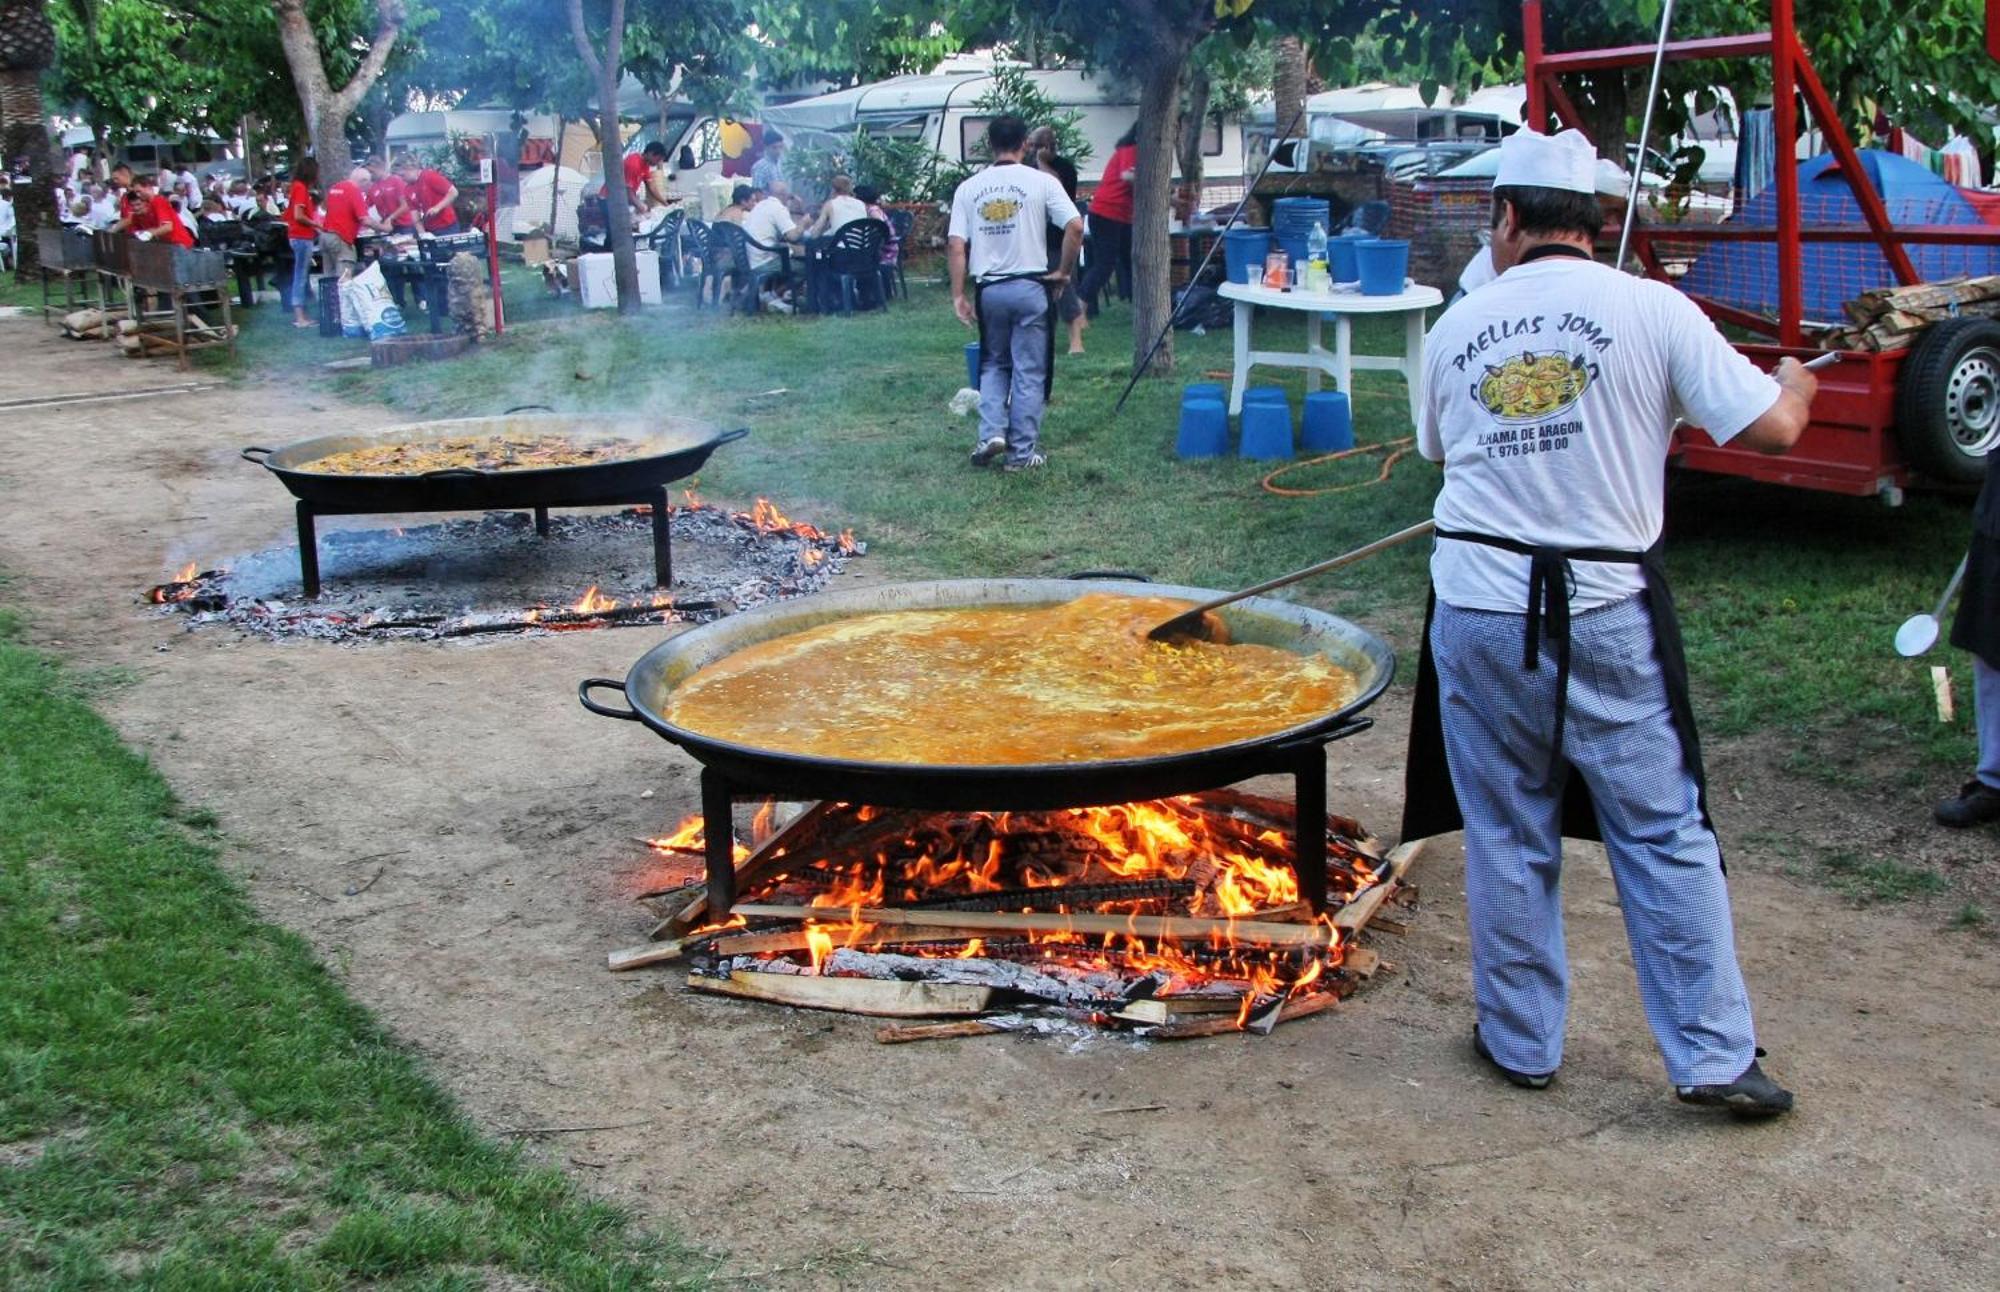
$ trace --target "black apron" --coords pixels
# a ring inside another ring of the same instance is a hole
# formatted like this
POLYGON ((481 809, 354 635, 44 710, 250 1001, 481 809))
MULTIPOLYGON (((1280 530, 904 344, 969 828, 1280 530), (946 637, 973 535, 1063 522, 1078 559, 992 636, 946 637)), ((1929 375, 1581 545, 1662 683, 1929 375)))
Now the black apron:
POLYGON ((1950 643, 1975 655, 1992 668, 2000 669, 2000 452, 1989 454, 1986 478, 1973 513, 1973 532, 1959 606, 1952 626, 1950 643))
POLYGON ((1043 394, 1045 405, 1052 393, 1055 350, 1055 306, 1057 291, 1052 285, 1046 282, 1044 273, 1032 272, 1022 272, 1010 274, 995 275, 985 280, 974 280, 973 285, 973 299, 980 349, 982 370, 987 352, 986 324, 984 319, 981 298, 983 287, 1011 281, 1030 280, 1041 281, 1047 298, 1048 322, 1045 348, 1044 385, 1043 394))
MULTIPOLYGON (((1567 709, 1566 685, 1569 671, 1569 561, 1578 559, 1639 565, 1645 579, 1644 595, 1654 631, 1656 656, 1663 674, 1673 726, 1682 746, 1685 771, 1693 779, 1704 824, 1711 827, 1704 769, 1693 715, 1684 646, 1663 560, 1663 539, 1644 552, 1594 548, 1562 549, 1536 546, 1505 537, 1439 529, 1439 539, 1479 543, 1528 556, 1531 561, 1528 599, 1525 609, 1523 667, 1526 672, 1539 668, 1541 643, 1546 637, 1556 654, 1557 688, 1549 778, 1563 785, 1560 826, 1563 837, 1601 841, 1601 832, 1587 784, 1561 756, 1561 741, 1567 709)), ((1434 589, 1428 598, 1406 764, 1405 805, 1400 837, 1406 842, 1463 829, 1464 822, 1450 776, 1443 733, 1439 683, 1430 643, 1436 601, 1434 589)), ((1553 246, 1531 249, 1521 263, 1550 256, 1588 257, 1576 248, 1553 246)))

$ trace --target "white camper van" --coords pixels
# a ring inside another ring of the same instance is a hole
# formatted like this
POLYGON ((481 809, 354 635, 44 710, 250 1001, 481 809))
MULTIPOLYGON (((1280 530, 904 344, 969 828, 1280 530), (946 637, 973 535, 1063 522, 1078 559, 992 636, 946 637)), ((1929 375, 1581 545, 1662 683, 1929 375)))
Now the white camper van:
MULTIPOLYGON (((907 75, 767 108, 759 119, 787 136, 834 144, 861 127, 876 135, 921 139, 935 149, 946 164, 973 161, 990 116, 977 103, 992 88, 994 65, 990 59, 971 57, 947 60, 929 75, 907 75)), ((1138 118, 1137 88, 1081 70, 1055 69, 1029 71, 1040 90, 1060 107, 1080 114, 1079 125, 1092 151, 1078 166, 1081 183, 1096 184, 1119 138, 1138 118)), ((1205 185, 1241 184, 1244 172, 1241 129, 1237 122, 1212 113, 1203 124, 1205 185)))

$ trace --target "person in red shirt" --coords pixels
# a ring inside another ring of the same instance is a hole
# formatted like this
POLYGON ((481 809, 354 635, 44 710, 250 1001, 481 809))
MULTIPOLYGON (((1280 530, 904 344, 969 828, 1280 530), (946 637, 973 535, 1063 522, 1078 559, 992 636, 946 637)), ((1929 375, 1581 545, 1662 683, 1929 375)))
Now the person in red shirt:
POLYGON ((136 196, 132 207, 131 232, 152 239, 161 239, 183 247, 193 248, 194 238, 168 199, 159 192, 157 176, 146 174, 135 179, 136 196))
POLYGON ((370 173, 378 177, 366 192, 368 203, 378 217, 393 233, 410 234, 414 232, 415 216, 411 205, 408 185, 379 159, 370 161, 370 173))
POLYGON ((409 202, 425 231, 433 235, 443 236, 458 232, 459 224, 454 204, 460 193, 450 180, 437 171, 424 167, 414 155, 406 153, 399 158, 396 165, 397 172, 409 189, 409 202))
POLYGON ((317 160, 307 156, 294 167, 285 204, 283 219, 293 256, 293 269, 288 300, 294 311, 294 327, 305 328, 316 326, 305 312, 311 263, 319 232, 317 203, 313 191, 319 181, 317 160))
POLYGON ((1100 309, 1097 295, 1115 270, 1122 295, 1128 293, 1131 274, 1131 243, 1134 212, 1132 182, 1137 160, 1136 125, 1121 137, 1106 164, 1103 175, 1090 197, 1088 217, 1090 240, 1085 271, 1077 290, 1084 300, 1089 318, 1096 318, 1100 309))
POLYGON ((351 273, 358 259, 356 244, 363 229, 379 230, 385 227, 369 210, 365 194, 372 177, 366 166, 354 166, 346 179, 333 185, 327 192, 318 243, 323 272, 331 272, 344 277, 351 273))
POLYGON ((666 164, 668 154, 664 144, 654 141, 646 145, 642 152, 625 156, 623 160, 623 177, 631 202, 632 213, 636 216, 655 203, 652 182, 655 171, 666 164))

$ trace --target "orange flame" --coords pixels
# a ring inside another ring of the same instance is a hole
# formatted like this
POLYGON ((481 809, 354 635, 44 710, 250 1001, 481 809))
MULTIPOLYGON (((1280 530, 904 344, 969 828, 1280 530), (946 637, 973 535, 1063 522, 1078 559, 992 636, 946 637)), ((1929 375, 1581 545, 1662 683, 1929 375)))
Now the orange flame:
POLYGON ((598 614, 617 609, 620 603, 616 599, 602 596, 597 585, 592 585, 582 597, 569 608, 572 612, 582 614, 598 614))
MULTIPOLYGON (((653 850, 663 853, 680 853, 701 852, 705 847, 704 818, 698 813, 687 816, 670 833, 647 840, 653 850)), ((740 842, 733 842, 732 852, 735 861, 739 863, 750 855, 750 849, 740 842)))

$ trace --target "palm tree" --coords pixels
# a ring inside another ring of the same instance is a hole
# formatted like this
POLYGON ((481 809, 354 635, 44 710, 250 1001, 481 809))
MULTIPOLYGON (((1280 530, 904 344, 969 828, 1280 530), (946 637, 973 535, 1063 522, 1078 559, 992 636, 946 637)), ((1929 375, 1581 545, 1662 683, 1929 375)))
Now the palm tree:
POLYGON ((1306 132, 1301 112, 1307 93, 1311 65, 1300 37, 1287 35, 1278 39, 1273 47, 1274 73, 1273 79, 1275 120, 1277 130, 1290 130, 1285 138, 1302 137, 1306 132))
POLYGON ((33 230, 53 223, 52 151, 41 93, 41 74, 54 63, 55 36, 41 0, 0 0, 0 163, 26 157, 30 183, 13 191, 18 223, 22 232, 20 271, 23 275, 37 255, 33 230))

